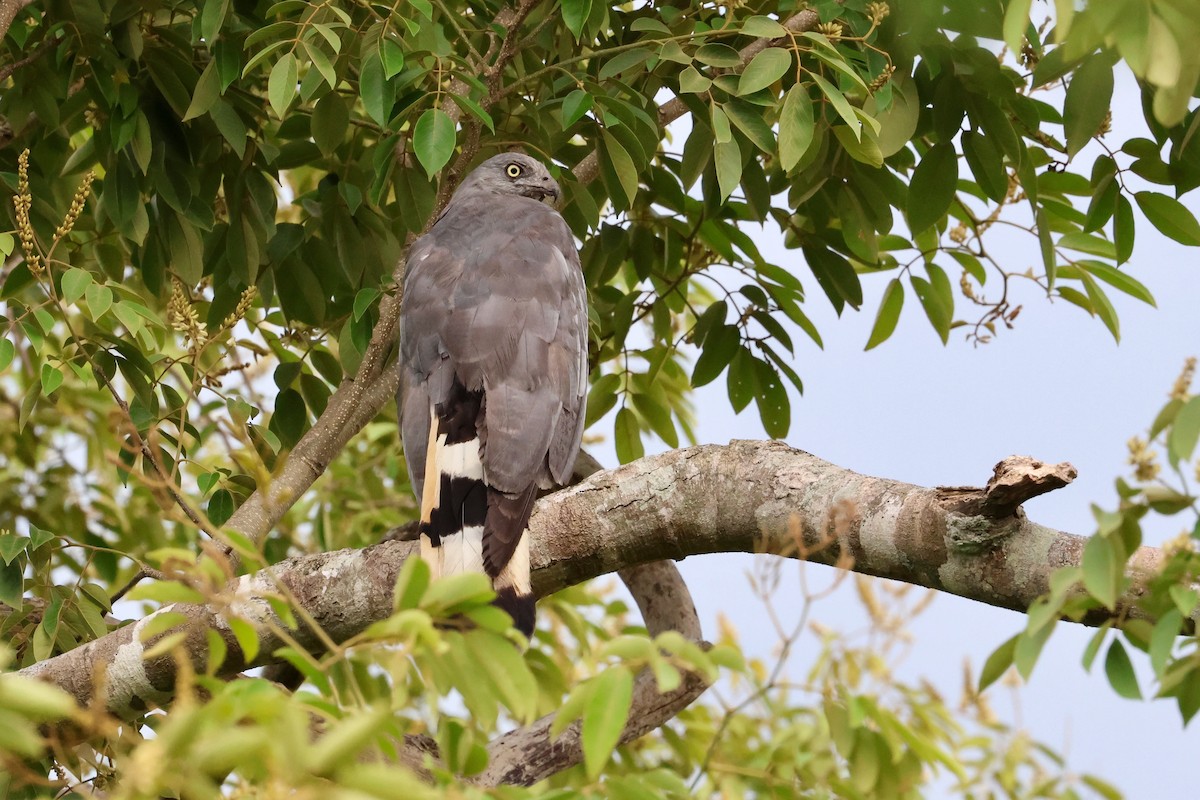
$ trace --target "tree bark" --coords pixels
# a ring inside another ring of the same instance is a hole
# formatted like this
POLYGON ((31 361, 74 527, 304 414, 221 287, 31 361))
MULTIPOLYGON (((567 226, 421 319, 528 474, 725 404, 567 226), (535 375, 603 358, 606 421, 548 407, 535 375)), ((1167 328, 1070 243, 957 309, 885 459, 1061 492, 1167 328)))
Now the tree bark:
MULTIPOLYGON (((541 596, 591 578, 648 562, 714 552, 770 553, 851 567, 854 571, 934 588, 988 604, 1021 611, 1046 590, 1053 570, 1080 562, 1085 538, 1029 522, 1019 507, 1001 518, 978 513, 972 508, 996 511, 988 499, 1003 494, 1001 505, 1014 502, 1013 480, 1001 480, 988 489, 936 489, 859 475, 777 442, 735 442, 676 450, 595 475, 538 503, 531 521, 534 592, 541 596)), ((394 580, 405 559, 417 551, 414 543, 391 541, 362 550, 347 550, 295 557, 230 583, 225 613, 209 607, 177 604, 160 609, 183 613, 191 623, 186 654, 201 671, 206 661, 205 630, 214 629, 224 638, 230 654, 220 673, 229 675, 270 661, 283 625, 266 603, 281 581, 331 640, 344 641, 390 613, 394 580), (225 620, 231 611, 250 621, 260 633, 261 653, 247 664, 225 620)), ((21 671, 59 685, 83 703, 94 701, 125 717, 170 699, 176 665, 171 655, 144 661, 137 633, 151 617, 21 671)), ((1130 571, 1141 576, 1155 571, 1163 559, 1160 550, 1144 546, 1131 558, 1130 571)), ((321 640, 312 629, 303 628, 291 634, 300 645, 318 652, 321 640)), ((1072 476, 1069 464, 1054 467, 1064 480, 1072 476)), ((1045 480, 1034 479, 1030 487, 1045 487, 1045 480)))

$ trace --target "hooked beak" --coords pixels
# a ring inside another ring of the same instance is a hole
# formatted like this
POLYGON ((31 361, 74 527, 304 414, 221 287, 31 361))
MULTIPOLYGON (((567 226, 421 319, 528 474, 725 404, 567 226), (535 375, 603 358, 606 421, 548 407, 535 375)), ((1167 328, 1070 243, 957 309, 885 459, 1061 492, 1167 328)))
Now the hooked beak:
POLYGON ((523 194, 526 196, 544 203, 551 206, 556 206, 560 196, 560 192, 557 186, 551 185, 536 187, 529 187, 523 194))

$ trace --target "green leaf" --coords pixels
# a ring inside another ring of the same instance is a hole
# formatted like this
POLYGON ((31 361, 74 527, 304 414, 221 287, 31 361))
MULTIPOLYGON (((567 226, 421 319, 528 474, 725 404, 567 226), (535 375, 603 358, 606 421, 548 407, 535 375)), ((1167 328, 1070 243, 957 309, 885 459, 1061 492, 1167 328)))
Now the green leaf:
POLYGON ((602 139, 605 154, 618 182, 618 187, 624 195, 624 207, 631 206, 638 192, 639 184, 637 168, 626 149, 605 129, 602 139))
POLYGON ((501 636, 480 631, 471 631, 464 636, 472 657, 496 689, 500 698, 509 709, 516 720, 523 723, 531 722, 536 716, 539 697, 536 681, 518 650, 511 641, 501 636))
POLYGON ((817 281, 840 315, 845 303, 856 309, 862 306, 863 299, 861 282, 854 268, 843 255, 826 247, 803 247, 805 258, 817 281))
POLYGON ((345 137, 349 125, 350 115, 348 106, 338 91, 329 91, 316 103, 311 120, 311 132, 314 140, 323 154, 331 155, 345 137))
POLYGON ((260 648, 259 634, 251 623, 239 617, 229 617, 227 621, 242 652, 244 664, 251 664, 257 656, 260 648))
POLYGON ((229 8, 230 0, 205 0, 200 19, 200 31, 201 35, 211 50, 219 32, 224 22, 229 8))
POLYGON ((9 532, 0 532, 0 558, 6 565, 11 564, 16 557, 26 550, 32 541, 27 537, 9 532))
POLYGON ((1020 636, 1019 634, 1010 638, 989 655, 980 674, 978 689, 980 693, 997 680, 1012 666, 1015 647, 1020 636))
POLYGON ((1196 396, 1187 401, 1179 410, 1168 436, 1168 451, 1170 460, 1172 464, 1182 461, 1186 462, 1191 460, 1200 437, 1200 396, 1196 396))
POLYGON ((755 374, 755 401, 764 429, 771 438, 780 439, 786 436, 789 430, 791 421, 790 400, 780 378, 779 374, 769 363, 756 358, 753 362, 755 374))
POLYGON ((1002 156, 991 140, 983 134, 972 131, 966 131, 961 134, 961 142, 964 156, 977 182, 986 196, 996 202, 1003 202, 1008 192, 1008 176, 1003 164, 1002 156))
POLYGON ((393 38, 381 38, 379 54, 383 70, 384 77, 389 80, 395 76, 403 69, 405 61, 404 53, 401 44, 393 38))
POLYGON ((1113 227, 1113 238, 1118 265, 1126 263, 1132 255, 1135 238, 1135 219, 1132 206, 1129 200, 1124 194, 1120 194, 1117 199, 1113 227))
POLYGON ((742 24, 742 34, 758 38, 774 39, 787 35, 787 30, 779 22, 766 16, 759 15, 748 18, 742 24))
POLYGON ((217 527, 222 526, 232 515, 234 511, 234 501, 231 493, 225 489, 220 489, 212 495, 209 501, 206 512, 210 522, 217 527))
POLYGON ((241 118, 229 103, 219 98, 209 111, 209 115, 223 137, 240 159, 244 155, 247 137, 247 129, 241 118))
POLYGON ((67 718, 73 715, 78 709, 76 702, 69 694, 58 687, 44 681, 20 675, 6 674, 0 687, 0 696, 3 708, 15 712, 25 719, 37 722, 45 722, 67 718))
POLYGON ((817 73, 811 73, 812 78, 838 114, 845 123, 856 140, 861 141, 862 135, 862 124, 861 120, 842 92, 817 73))
POLYGON ((678 435, 671 416, 670 409, 651 393, 634 393, 629 396, 634 407, 649 424, 651 429, 669 447, 678 449, 679 443, 678 435))
POLYGON ((946 214, 954 198, 958 179, 958 157, 952 144, 938 144, 928 150, 914 171, 909 187, 906 208, 910 229, 914 235, 923 232, 936 223, 946 214))
POLYGON ((702 350, 693 370, 691 381, 693 388, 703 386, 715 379, 729 364, 738 350, 741 340, 739 329, 732 325, 722 324, 709 332, 704 339, 702 350))
POLYGON ((1150 661, 1156 675, 1161 676, 1173 649, 1176 640, 1180 634, 1183 623, 1183 616, 1176 608, 1171 608, 1161 616, 1155 624, 1148 651, 1150 661))
POLYGON ((737 67, 741 62, 741 58, 738 52, 733 48, 723 44, 710 43, 704 45, 697 49, 695 59, 709 66, 724 68, 737 67))
POLYGON ((20 562, 0 564, 0 602, 14 609, 22 608, 23 598, 23 578, 24 567, 20 562))
POLYGON ((948 341, 949 330, 952 323, 952 310, 947 304, 945 295, 932 282, 915 275, 910 275, 910 281, 921 305, 935 331, 944 344, 948 341))
POLYGON ((727 199, 737 187, 741 179, 743 165, 740 150, 736 141, 731 139, 726 142, 717 141, 714 146, 714 155, 718 186, 720 190, 722 200, 727 199))
POLYGON ((564 131, 584 116, 593 106, 593 98, 591 94, 580 89, 575 89, 564 98, 562 106, 563 119, 562 123, 564 131))
POLYGON ((633 411, 627 407, 623 407, 617 411, 614 426, 614 442, 618 459, 622 464, 631 462, 643 457, 644 451, 639 428, 633 411))
POLYGON ((591 780, 596 779, 620 740, 620 736, 627 721, 632 699, 633 679, 628 669, 622 666, 616 666, 608 669, 595 678, 596 687, 583 711, 581 741, 586 772, 591 780))
POLYGON ((1170 587, 1169 592, 1171 598, 1182 615, 1186 616, 1190 616, 1195 609, 1198 602, 1200 602, 1200 592, 1190 587, 1185 587, 1177 584, 1170 587))
POLYGON ((1038 208, 1036 214, 1036 222, 1039 245, 1048 285, 1053 288, 1055 284, 1057 266, 1056 259, 1056 253, 1048 218, 1044 208, 1038 208))
POLYGON ((93 321, 99 321, 113 305, 113 294, 109 287, 93 283, 86 288, 85 297, 88 307, 90 316, 93 321))
POLYGON ((1024 633, 1019 636, 1013 652, 1013 662, 1022 678, 1028 680, 1046 642, 1056 626, 1058 620, 1054 620, 1033 634, 1024 633))
POLYGON ((1058 239, 1057 246, 1061 249, 1068 249, 1086 253, 1104 258, 1110 258, 1115 260, 1115 250, 1111 242, 1097 236, 1077 231, 1065 233, 1058 239))
POLYGON ((636 48, 631 50, 623 51, 614 56, 605 63, 598 73, 599 80, 604 81, 616 76, 643 63, 654 55, 653 50, 642 48, 636 48))
POLYGON ((712 84, 712 80, 703 75, 692 66, 688 66, 679 74, 679 81, 680 93, 702 93, 708 91, 712 84))
POLYGON ((393 596, 393 611, 418 608, 431 582, 431 571, 428 563, 420 558, 407 558, 398 574, 393 596))
POLYGON ((61 280, 62 292, 62 300, 67 304, 75 304, 83 297, 86 290, 93 282, 90 272, 73 266, 64 273, 61 280))
POLYGON ((885 290, 877 316, 867 343, 864 349, 869 350, 877 346, 888 339, 895 330, 904 301, 904 291, 903 286, 899 279, 892 279, 885 290))
POLYGON ((815 130, 812 101, 805 86, 799 84, 790 88, 784 97, 780 112, 778 146, 781 166, 786 171, 790 171, 796 166, 812 144, 815 130))
POLYGON ((620 376, 610 373, 602 376, 592 384, 587 398, 585 428, 589 427, 609 412, 615 405, 618 399, 617 391, 620 387, 621 381, 620 376))
POLYGON ((1141 211, 1154 226, 1166 236, 1185 245, 1200 246, 1200 224, 1193 215, 1181 202, 1165 194, 1146 190, 1135 193, 1135 198, 1141 211))
POLYGON ((365 288, 360 290, 355 296, 353 307, 353 320, 359 320, 366 313, 381 295, 380 290, 373 288, 365 288))
POLYGON ((714 140, 718 143, 726 143, 732 140, 733 137, 731 125, 727 116, 719 104, 714 103, 710 108, 710 117, 712 125, 714 140))
POLYGON ((1032 0, 1011 0, 1006 10, 1003 21, 1003 40, 1012 53, 1017 54, 1021 52, 1027 29, 1029 25, 1032 0))
POLYGON ((413 136, 413 147, 418 159, 431 179, 448 163, 453 154, 456 142, 455 125, 451 118, 441 109, 431 108, 422 113, 414 127, 413 136))
POLYGON ((1076 260, 1076 266, 1127 294, 1152 306, 1156 306, 1156 302, 1148 289, 1141 283, 1128 274, 1105 263, 1088 259, 1076 260))
POLYGON ((1116 341, 1120 341, 1119 320, 1115 310, 1106 294, 1088 272, 1080 271, 1079 276, 1084 285, 1087 296, 1096 314, 1110 331, 1116 341))
POLYGON ((1082 558, 1084 585, 1090 594, 1110 609, 1115 609, 1118 598, 1124 560, 1118 555, 1119 542, 1116 538, 1094 535, 1086 541, 1082 558))
POLYGON ((1133 667, 1127 652, 1119 639, 1114 638, 1108 650, 1105 662, 1105 672, 1111 685, 1117 694, 1128 699, 1136 699, 1141 700, 1142 696, 1133 667))
MULTIPOLYGON (((161 580, 148 583, 143 583, 133 588, 126 596, 131 600, 149 600, 163 604, 178 603, 204 603, 204 596, 194 588, 175 580, 161 580)), ((166 620, 151 628, 143 636, 143 641, 180 623, 176 615, 172 616, 171 612, 162 612, 154 616, 166 620)))
POLYGON ((1086 672, 1090 672, 1096 656, 1100 648, 1106 639, 1112 625, 1111 621, 1107 621, 1100 626, 1090 639, 1084 650, 1081 660, 1081 664, 1086 672))
POLYGON ((382 62, 376 59, 367 59, 363 62, 359 83, 359 91, 363 106, 369 117, 379 125, 384 126, 388 123, 395 97, 392 85, 388 82, 382 62))
POLYGON ((746 67, 741 74, 738 81, 737 94, 742 96, 754 93, 770 86, 780 79, 792 65, 792 55, 789 49, 768 47, 757 54, 746 67))
POLYGON ((63 374, 58 368, 54 367, 47 363, 43 363, 41 369, 40 376, 43 395, 48 396, 61 386, 63 379, 63 374))
POLYGON ((494 599, 495 593, 487 576, 482 573, 459 573, 443 577, 431 583, 422 600, 421 607, 434 615, 449 616, 477 606, 483 605, 494 599))
POLYGON ((561 11, 564 23, 577 41, 581 38, 583 28, 590 14, 591 8, 591 0, 561 0, 561 11))
POLYGON ((760 150, 764 153, 773 153, 776 147, 776 139, 770 127, 763 119, 761 111, 747 102, 735 99, 725 103, 722 107, 729 120, 760 150))
POLYGON ((268 79, 268 99, 277 117, 282 119, 297 90, 297 75, 298 71, 297 60, 293 53, 289 52, 282 55, 273 66, 268 79))
POLYGON ((639 17, 633 21, 630 26, 630 30, 636 32, 655 32, 670 35, 671 31, 669 27, 661 21, 653 17, 639 17))
POLYGON ((30 522, 29 529, 30 550, 35 550, 52 541, 57 537, 52 531, 43 530, 30 522))
POLYGON ((17 345, 12 343, 12 339, 0 339, 0 372, 4 372, 12 362, 13 356, 17 356, 17 345))
POLYGON ((211 60, 202 73, 193 92, 191 101, 182 119, 186 121, 199 117, 207 113, 220 97, 221 89, 219 75, 216 62, 211 60))
POLYGON ((1113 79, 1112 62, 1105 52, 1088 57, 1076 71, 1067 89, 1063 107, 1063 120, 1068 156, 1073 157, 1098 133, 1110 108, 1114 83, 1113 79))

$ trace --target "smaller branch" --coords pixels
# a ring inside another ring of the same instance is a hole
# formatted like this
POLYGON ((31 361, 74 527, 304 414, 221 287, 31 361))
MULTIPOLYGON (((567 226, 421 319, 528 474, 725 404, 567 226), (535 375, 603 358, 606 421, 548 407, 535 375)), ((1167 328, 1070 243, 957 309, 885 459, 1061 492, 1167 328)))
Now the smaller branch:
POLYGON ((619 575, 635 599, 649 633, 652 637, 667 631, 678 631, 691 641, 702 641, 702 632, 695 606, 687 586, 674 561, 655 561, 619 570, 619 575))
POLYGON ((1049 464, 1028 456, 1009 456, 995 465, 993 475, 984 488, 966 487, 939 487, 946 509, 964 515, 1001 519, 1020 515, 1019 506, 1030 499, 1070 484, 1077 476, 1077 471, 1070 463, 1049 464))
MULTIPOLYGON (((549 731, 554 715, 548 715, 530 726, 502 736, 489 745, 489 767, 474 780, 485 787, 507 784, 530 786, 583 760, 580 723, 574 723, 556 739, 550 739, 549 731)), ((660 693, 652 675, 642 671, 635 680, 630 718, 619 739, 619 744, 630 742, 661 726, 689 705, 709 687, 699 675, 685 672, 682 684, 672 692, 660 693)))
MULTIPOLYGON (((476 780, 487 787, 508 784, 529 786, 583 761, 580 721, 574 722, 558 739, 552 739, 549 732, 555 716, 550 714, 529 726, 505 734, 489 744, 489 767, 476 780)), ((621 569, 619 573, 638 605, 650 636, 654 637, 667 631, 676 631, 703 645, 701 627, 691 594, 673 561, 656 561, 621 569)), ((669 692, 661 692, 650 670, 643 670, 636 678, 628 719, 619 739, 621 744, 634 740, 660 727, 697 699, 708 687, 708 682, 697 673, 686 673, 680 686, 669 692)))
POLYGON ((129 581, 110 598, 110 603, 115 604, 139 583, 143 580, 147 578, 160 581, 168 579, 160 572, 152 568, 143 566, 137 572, 129 581))
POLYGON ((24 57, 10 64, 0 67, 0 83, 6 80, 17 70, 31 63, 58 43, 54 38, 47 38, 42 42, 30 53, 24 57))

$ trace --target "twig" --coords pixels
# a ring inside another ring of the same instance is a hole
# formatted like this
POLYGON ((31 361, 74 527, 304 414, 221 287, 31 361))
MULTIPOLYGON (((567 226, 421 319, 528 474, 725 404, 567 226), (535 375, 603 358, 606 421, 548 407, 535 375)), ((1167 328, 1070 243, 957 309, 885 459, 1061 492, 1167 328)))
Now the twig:
POLYGON ((30 53, 24 57, 10 64, 0 67, 0 82, 7 80, 15 71, 31 63, 42 55, 58 43, 54 38, 47 38, 42 42, 30 53))
POLYGON ((138 571, 123 587, 113 594, 110 599, 110 603, 115 604, 140 582, 147 578, 161 581, 167 578, 159 571, 149 567, 143 566, 138 571))

